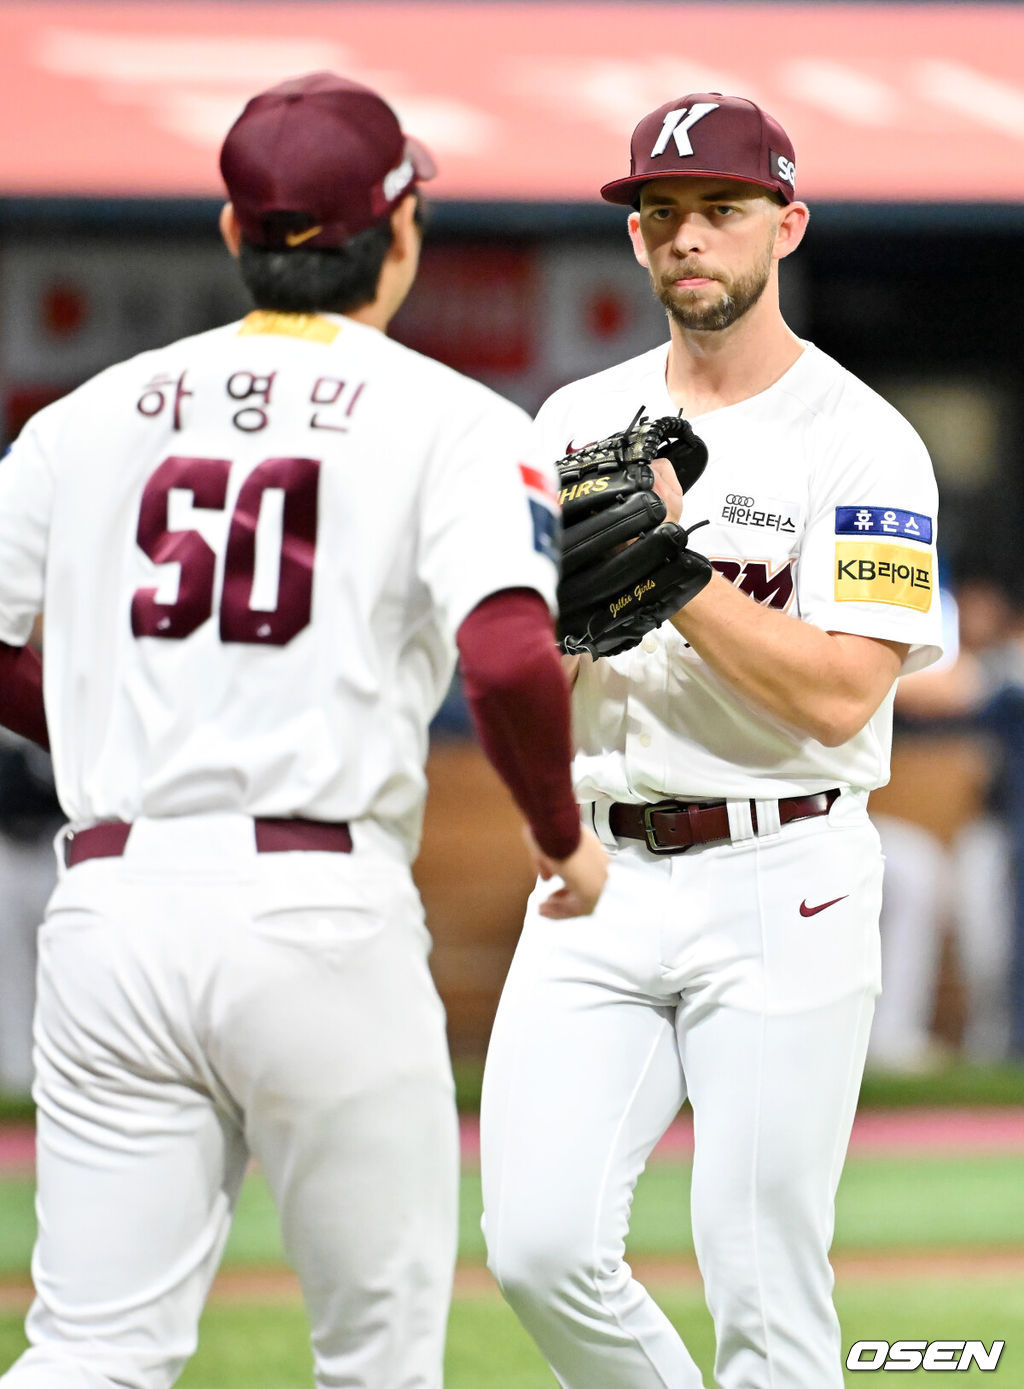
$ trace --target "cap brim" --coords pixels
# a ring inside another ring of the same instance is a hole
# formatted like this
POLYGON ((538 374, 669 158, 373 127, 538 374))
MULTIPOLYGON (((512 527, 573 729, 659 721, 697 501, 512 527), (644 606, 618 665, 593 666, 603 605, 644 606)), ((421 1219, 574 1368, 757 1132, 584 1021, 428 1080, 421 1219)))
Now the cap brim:
POLYGON ((717 170, 702 169, 670 170, 662 172, 637 175, 613 181, 601 187, 600 194, 605 201, 618 205, 632 206, 635 202, 640 189, 643 185, 662 179, 695 177, 716 178, 761 187, 781 194, 788 203, 796 196, 778 183, 738 175, 717 170))
POLYGON ((422 143, 413 137, 406 135, 405 144, 405 154, 412 164, 417 180, 421 182, 428 181, 436 177, 438 170, 432 155, 422 143))

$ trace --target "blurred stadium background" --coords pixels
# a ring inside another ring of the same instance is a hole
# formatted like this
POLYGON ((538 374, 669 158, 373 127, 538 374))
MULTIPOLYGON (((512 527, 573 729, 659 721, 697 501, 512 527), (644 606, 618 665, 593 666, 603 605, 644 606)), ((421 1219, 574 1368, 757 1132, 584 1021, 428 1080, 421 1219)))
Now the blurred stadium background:
MULTIPOLYGON (((335 2, 0 0, 0 448, 34 411, 116 359, 240 315, 247 305, 217 238, 219 140, 248 95, 298 72, 328 67, 376 86, 437 156, 422 274, 395 335, 533 408, 556 386, 662 341, 665 322, 625 244, 622 212, 598 202, 597 185, 625 170, 632 125, 670 95, 709 89, 750 95, 783 121, 797 146, 799 192, 813 207, 809 237, 782 274, 790 324, 869 382, 908 416, 928 443, 940 482, 943 579, 955 652, 942 670, 901 690, 891 785, 873 797, 891 866, 883 925, 887 980, 853 1154, 841 1195, 836 1261, 848 1337, 1006 1337, 1005 1383, 1024 1385, 1024 592, 1020 555, 1024 498, 1024 8, 1014 4, 760 3, 486 3, 482 0, 335 2)), ((434 725, 427 822, 418 872, 436 942, 433 967, 447 1006, 464 1107, 471 1115, 491 1019, 528 890, 514 809, 472 742, 457 684, 434 725)), ((57 821, 45 760, 15 742, 0 744, 0 1113, 0 1351, 0 1366, 16 1353, 31 1230, 29 1047, 33 931, 51 880, 49 839, 57 821)), ((228 1259, 236 1280, 211 1309, 204 1349, 183 1383, 307 1384, 301 1315, 278 1275, 274 1225, 254 1177, 228 1259)), ((467 1120, 463 1263, 452 1331, 452 1386, 550 1384, 552 1380, 493 1296, 480 1267, 472 1120, 467 1120)), ((685 1230, 686 1120, 642 1183, 636 1247, 709 1364, 710 1342, 685 1230)))

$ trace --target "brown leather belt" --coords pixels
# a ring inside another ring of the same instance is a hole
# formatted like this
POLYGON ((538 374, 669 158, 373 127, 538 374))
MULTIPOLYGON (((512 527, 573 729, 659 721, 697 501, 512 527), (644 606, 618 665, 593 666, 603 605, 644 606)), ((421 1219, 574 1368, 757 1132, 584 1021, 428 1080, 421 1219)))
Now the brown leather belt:
MULTIPOLYGON (((732 839, 726 802, 684 802, 665 800, 651 804, 613 803, 609 813, 609 828, 616 837, 644 841, 652 854, 679 854, 692 847, 732 839)), ((826 815, 840 793, 837 788, 811 795, 782 798, 778 800, 780 824, 784 825, 797 820, 826 815)), ((753 829, 756 833, 758 825, 755 800, 749 802, 753 829)))
MULTIPOLYGON (((312 851, 352 853, 353 843, 348 824, 343 822, 331 823, 292 818, 254 818, 255 846, 257 853, 301 851, 312 851)), ((71 867, 89 859, 119 857, 123 854, 132 828, 131 823, 111 821, 98 824, 73 833, 65 844, 65 864, 71 867)))

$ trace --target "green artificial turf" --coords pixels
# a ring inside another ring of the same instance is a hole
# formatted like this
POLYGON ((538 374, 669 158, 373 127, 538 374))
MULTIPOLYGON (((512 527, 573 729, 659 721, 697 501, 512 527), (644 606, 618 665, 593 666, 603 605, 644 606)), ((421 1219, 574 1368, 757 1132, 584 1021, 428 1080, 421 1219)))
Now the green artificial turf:
POLYGON ((0 1276, 10 1276, 27 1272, 36 1226, 34 1206, 34 1185, 28 1178, 0 1178, 0 1276))
POLYGON ((1024 1105, 1024 1059, 997 1065, 981 1066, 958 1060, 937 1067, 934 1072, 922 1075, 907 1075, 869 1070, 862 1081, 858 1107, 862 1110, 984 1105, 1011 1106, 1024 1105))
MULTIPOLYGON (((954 1057, 928 1074, 912 1075, 869 1070, 862 1081, 859 1109, 937 1107, 983 1105, 1016 1106, 1024 1105, 1024 1059, 995 1065, 976 1065, 954 1057)), ((478 1113, 484 1061, 476 1057, 458 1057, 453 1063, 459 1107, 465 1113, 478 1113)))
MULTIPOLYGON (((957 1158, 942 1156, 881 1157, 858 1155, 848 1160, 837 1200, 835 1252, 974 1247, 1024 1249, 1024 1154, 983 1155, 957 1158)), ((687 1163, 662 1160, 652 1163, 639 1182, 634 1200, 629 1248, 633 1254, 691 1254, 689 1222, 690 1169, 687 1163)), ((265 1184, 255 1172, 245 1182, 224 1260, 225 1267, 269 1265, 282 1257, 276 1214, 265 1184)), ((0 1276, 26 1271, 35 1225, 32 1182, 26 1178, 0 1180, 0 1276)), ((484 1260, 479 1174, 471 1168, 462 1175, 459 1256, 474 1263, 484 1260)))
MULTIPOLYGON (((956 1384, 1000 1385, 1016 1389, 1024 1382, 1024 1299, 1019 1286, 986 1277, 967 1283, 939 1276, 914 1280, 847 1280, 837 1293, 845 1352, 855 1340, 952 1339, 1006 1340, 1007 1345, 997 1371, 983 1373, 975 1368, 959 1374, 956 1384)), ((204 1312, 199 1351, 178 1382, 182 1389, 312 1389, 306 1322, 298 1305, 225 1306, 214 1303, 204 1312)), ((446 1389, 554 1389, 554 1380, 539 1354, 495 1292, 457 1297, 453 1306, 448 1335, 446 1389)), ((652 1292, 681 1332, 710 1387, 714 1350, 711 1324, 699 1289, 652 1282, 652 1292)), ((0 1315, 0 1367, 5 1367, 24 1345, 19 1319, 0 1315)), ((865 1384, 862 1373, 846 1372, 847 1387, 865 1384)))
MULTIPOLYGON (((859 1105, 861 1109, 964 1105, 1024 1105, 1024 1059, 997 1065, 977 1065, 954 1058, 925 1075, 903 1075, 869 1070, 862 1083, 859 1105)), ((479 1112, 483 1065, 482 1057, 455 1057, 453 1064, 459 1108, 464 1114, 479 1112)), ((0 1123, 31 1121, 35 1109, 29 1096, 0 1094, 0 1123)))
MULTIPOLYGON (((1024 1155, 985 1155, 964 1158, 855 1156, 848 1159, 837 1199, 835 1253, 901 1248, 1024 1248, 1024 1155)), ((634 1254, 690 1254, 693 1247, 689 1222, 690 1170, 688 1163, 660 1160, 651 1164, 638 1183, 632 1209, 629 1249, 634 1254)), ((479 1225, 481 1203, 478 1174, 469 1171, 463 1176, 460 1248, 464 1258, 484 1259, 484 1244, 479 1225)))
MULTIPOLYGON (((835 1255, 886 1255, 906 1249, 921 1251, 1024 1250, 1023 1156, 1013 1154, 956 1157, 910 1153, 903 1157, 856 1154, 847 1162, 837 1205, 835 1255)), ((1008 1344, 999 1368, 984 1381, 1019 1389, 1024 1385, 1024 1277, 996 1277, 983 1268, 950 1268, 947 1256, 930 1267, 926 1258, 902 1279, 890 1268, 842 1269, 836 1293, 846 1349, 856 1340, 1004 1339, 1008 1344)), ((192 1389, 311 1389, 310 1358, 305 1317, 290 1290, 275 1305, 269 1293, 250 1304, 214 1300, 204 1313, 198 1353, 178 1384, 192 1389)), ((447 1389, 554 1389, 554 1380, 530 1341, 481 1272, 479 1289, 456 1297, 449 1328, 447 1389)), ((688 1214, 690 1171, 687 1162, 659 1159, 643 1174, 634 1200, 630 1255, 693 1261, 688 1214)), ((266 1186, 257 1173, 246 1179, 224 1262, 225 1269, 267 1268, 282 1257, 276 1217, 266 1186)), ((711 1388, 714 1337, 699 1285, 674 1281, 671 1266, 654 1263, 646 1274, 653 1292, 681 1331, 711 1388)), ((24 1177, 0 1180, 0 1279, 25 1279, 34 1225, 32 1181, 24 1177)), ((464 1266, 479 1266, 483 1258, 479 1174, 470 1168, 463 1176, 460 1254, 464 1266)), ((24 1346, 20 1315, 0 1314, 0 1373, 24 1346)), ((956 1383, 977 1381, 981 1370, 961 1372, 956 1383)), ((847 1372, 847 1386, 865 1383, 861 1373, 847 1372)))

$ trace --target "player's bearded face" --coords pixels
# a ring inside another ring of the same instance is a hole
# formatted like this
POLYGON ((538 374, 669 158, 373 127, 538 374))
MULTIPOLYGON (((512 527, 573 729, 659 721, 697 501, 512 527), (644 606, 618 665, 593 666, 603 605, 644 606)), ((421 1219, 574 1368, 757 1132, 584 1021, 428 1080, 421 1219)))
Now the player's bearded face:
POLYGON ((772 248, 770 243, 755 264, 745 271, 731 276, 720 270, 714 273, 694 260, 678 261, 668 270, 658 272, 651 268, 652 285, 659 300, 681 328, 700 331, 719 331, 725 329, 744 315, 760 298, 769 280, 773 263, 772 248), (714 285, 695 289, 680 289, 677 284, 680 279, 706 277, 715 280, 714 285))

